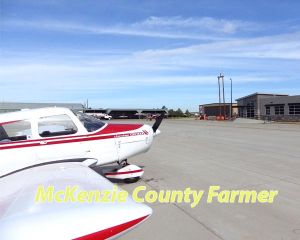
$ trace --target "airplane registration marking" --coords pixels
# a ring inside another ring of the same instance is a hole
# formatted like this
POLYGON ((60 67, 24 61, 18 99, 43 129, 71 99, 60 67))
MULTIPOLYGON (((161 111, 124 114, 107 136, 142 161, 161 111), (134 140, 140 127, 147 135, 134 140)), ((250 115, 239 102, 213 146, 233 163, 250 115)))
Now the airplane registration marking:
POLYGON ((125 134, 121 134, 115 135, 115 138, 125 137, 136 136, 142 135, 146 135, 146 134, 143 130, 143 132, 129 133, 125 134))

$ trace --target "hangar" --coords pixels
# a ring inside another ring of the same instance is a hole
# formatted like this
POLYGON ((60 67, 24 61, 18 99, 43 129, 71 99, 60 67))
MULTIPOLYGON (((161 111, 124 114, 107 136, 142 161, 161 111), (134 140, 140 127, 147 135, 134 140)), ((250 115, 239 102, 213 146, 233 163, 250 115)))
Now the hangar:
POLYGON ((0 102, 0 113, 11 112, 15 111, 19 111, 23 109, 31 109, 47 107, 63 107, 68 108, 72 110, 79 111, 84 109, 84 105, 80 103, 31 103, 13 102, 0 102))
POLYGON ((161 114, 163 111, 166 115, 168 114, 167 110, 161 109, 142 109, 132 108, 128 109, 116 108, 107 108, 109 109, 105 109, 105 113, 111 116, 115 119, 137 119, 142 118, 148 115, 149 113, 150 115, 161 114))
POLYGON ((132 108, 128 109, 116 108, 109 108, 105 109, 101 108, 90 108, 86 109, 84 105, 80 103, 32 103, 12 102, 0 102, 0 113, 19 111, 23 109, 30 109, 48 107, 64 107, 76 111, 92 112, 99 113, 105 113, 111 116, 116 119, 137 119, 145 117, 149 114, 153 115, 157 114, 161 114, 163 111, 166 115, 168 114, 167 110, 161 109, 144 109, 132 108))
POLYGON ((138 119, 146 117, 148 115, 153 115, 160 114, 163 112, 164 112, 166 116, 168 114, 167 110, 161 109, 144 109, 130 108, 126 109, 120 108, 110 108, 106 109, 98 108, 90 108, 83 111, 86 113, 103 113, 112 116, 113 119, 138 119))
POLYGON ((236 116, 237 114, 237 104, 235 103, 232 104, 232 111, 231 108, 231 103, 209 103, 211 104, 207 104, 199 105, 199 115, 201 116, 205 115, 209 118, 214 118, 218 116, 223 116, 230 117, 231 115, 231 110, 232 112, 232 116, 236 116), (225 115, 224 113, 225 110, 225 115))

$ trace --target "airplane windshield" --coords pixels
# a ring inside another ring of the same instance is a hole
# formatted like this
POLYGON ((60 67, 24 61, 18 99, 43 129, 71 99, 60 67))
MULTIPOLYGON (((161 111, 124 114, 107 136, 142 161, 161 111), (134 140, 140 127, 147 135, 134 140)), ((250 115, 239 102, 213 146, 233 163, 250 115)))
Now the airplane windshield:
POLYGON ((94 117, 86 115, 87 114, 78 113, 77 116, 87 130, 88 132, 92 132, 97 130, 101 128, 105 125, 105 123, 94 117))

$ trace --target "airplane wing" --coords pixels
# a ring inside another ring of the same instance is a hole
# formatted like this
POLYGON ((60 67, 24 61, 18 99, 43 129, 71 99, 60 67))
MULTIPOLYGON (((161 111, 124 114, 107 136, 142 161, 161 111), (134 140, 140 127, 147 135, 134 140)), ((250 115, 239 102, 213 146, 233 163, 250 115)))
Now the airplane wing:
MULTIPOLYGON (((100 202, 84 203, 72 202, 72 192, 68 192, 69 202, 63 203, 53 202, 36 203, 37 189, 42 186, 47 190, 49 186, 52 191, 57 193, 56 200, 66 200, 66 196, 67 192, 57 192, 61 190, 66 190, 67 186, 72 187, 77 186, 79 191, 93 191, 97 190, 102 191, 109 190, 112 194, 116 189, 118 194, 121 190, 106 179, 89 168, 78 163, 57 163, 55 164, 45 165, 24 170, 2 178, 0 178, 0 227, 1 239, 15 240, 20 239, 78 239, 82 240, 89 239, 110 239, 119 236, 145 220, 153 211, 145 205, 136 203, 128 196, 126 202, 111 201, 106 203, 100 202)), ((44 197, 49 197, 54 196, 50 191, 44 197)))

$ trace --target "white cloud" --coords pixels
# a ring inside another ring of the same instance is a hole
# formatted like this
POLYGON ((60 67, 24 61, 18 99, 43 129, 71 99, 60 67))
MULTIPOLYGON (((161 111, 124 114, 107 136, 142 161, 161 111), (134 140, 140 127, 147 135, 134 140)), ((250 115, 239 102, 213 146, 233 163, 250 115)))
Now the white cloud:
MULTIPOLYGON (((136 88, 145 89, 149 87, 173 88, 204 86, 200 90, 203 95, 206 88, 211 89, 215 87, 217 74, 221 71, 233 78, 236 84, 243 84, 248 82, 295 81, 299 67, 300 53, 300 32, 287 34, 243 39, 235 38, 225 40, 215 39, 206 43, 196 44, 185 47, 169 49, 150 49, 145 51, 127 52, 120 54, 112 53, 100 54, 99 49, 91 50, 87 53, 76 48, 69 57, 67 52, 62 53, 58 51, 44 58, 44 54, 26 52, 14 54, 6 51, 7 56, 1 60, 0 83, 4 90, 3 96, 15 96, 20 95, 24 99, 33 97, 44 100, 46 92, 52 92, 47 97, 53 97, 80 96, 96 95, 99 99, 99 95, 120 90, 120 92, 136 88)), ((104 33, 125 34, 136 34, 140 36, 142 31, 136 31, 143 26, 134 26, 133 30, 122 27, 110 29, 73 24, 69 24, 57 22, 10 22, 12 26, 36 28, 47 30, 64 31, 100 34, 104 33)), ((160 32, 155 30, 162 28, 157 24, 174 25, 174 21, 162 23, 162 19, 154 19, 149 25, 154 25, 153 21, 156 21, 156 27, 151 30, 151 26, 144 31, 152 36, 157 35, 166 36, 164 31, 160 32)), ((189 28, 196 24, 191 19, 183 24, 181 19, 177 19, 177 25, 185 25, 189 28)), ((173 37, 183 36, 173 32, 173 37)), ((232 31, 229 25, 227 32, 232 31)), ((234 27, 235 31, 239 28, 234 27)))
POLYGON ((139 27, 135 24, 131 25, 121 25, 111 26, 107 27, 103 26, 90 25, 77 23, 71 23, 49 20, 27 21, 29 20, 7 20, 2 22, 2 27, 7 27, 10 31, 14 28, 29 29, 35 29, 41 31, 56 31, 75 34, 84 34, 107 35, 121 35, 143 37, 159 38, 180 39, 208 40, 225 39, 222 37, 212 36, 204 34, 199 33, 171 31, 164 31, 160 29, 147 29, 139 27))
POLYGON ((225 39, 226 35, 235 33, 239 31, 246 31, 257 30, 260 26, 255 23, 246 22, 238 20, 234 20, 218 19, 209 17, 197 18, 183 18, 179 16, 175 17, 156 17, 154 16, 140 22, 123 24, 122 23, 109 26, 97 25, 72 22, 66 22, 54 20, 36 19, 38 20, 17 20, 7 19, 2 21, 2 27, 7 27, 10 31, 14 28, 27 29, 35 29, 41 31, 56 31, 68 33, 79 34, 115 35, 139 36, 144 37, 160 38, 181 39, 208 40, 220 40, 225 39))
POLYGON ((182 56, 188 56, 193 59, 197 56, 202 58, 206 57, 223 58, 225 57, 230 58, 257 58, 280 59, 300 60, 300 42, 297 40, 300 39, 300 32, 295 32, 295 33, 253 38, 241 39, 237 39, 193 45, 186 47, 171 49, 167 50, 163 49, 149 50, 138 53, 141 57, 148 59, 151 58, 166 58, 182 56))
POLYGON ((184 18, 180 16, 172 17, 159 17, 153 16, 140 23, 135 24, 138 26, 155 27, 162 27, 185 28, 189 28, 199 32, 202 31, 207 31, 207 30, 212 32, 229 34, 234 33, 239 30, 247 31, 252 30, 256 30, 260 28, 258 24, 250 22, 243 21, 237 20, 232 20, 220 19, 209 17, 196 18, 194 17, 184 18))
POLYGON ((153 84, 179 84, 188 82, 193 83, 201 83, 209 82, 207 77, 220 71, 239 72, 249 72, 244 76, 254 81, 257 79, 263 81, 269 78, 271 80, 276 76, 288 78, 288 75, 294 76, 293 71, 297 71, 299 67, 300 53, 300 43, 295 40, 300 38, 300 32, 295 32, 297 33, 251 39, 241 39, 194 45, 182 48, 176 48, 168 50, 158 49, 128 53, 121 56, 95 54, 95 56, 86 56, 77 51, 75 56, 64 59, 59 55, 41 61, 37 55, 31 56, 27 53, 23 56, 2 61, 2 67, 0 70, 0 77, 3 79, 23 79, 28 80, 33 79, 59 79, 72 82, 81 81, 85 79, 93 85, 93 81, 109 81, 113 84, 109 86, 117 87, 121 83, 128 83, 129 87, 134 85, 153 84), (260 72, 260 74, 254 74, 250 72, 260 72), (202 82, 201 79, 207 79, 202 82))

